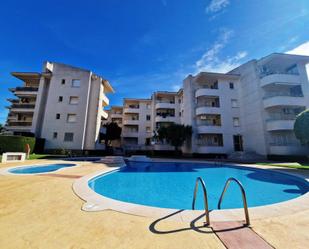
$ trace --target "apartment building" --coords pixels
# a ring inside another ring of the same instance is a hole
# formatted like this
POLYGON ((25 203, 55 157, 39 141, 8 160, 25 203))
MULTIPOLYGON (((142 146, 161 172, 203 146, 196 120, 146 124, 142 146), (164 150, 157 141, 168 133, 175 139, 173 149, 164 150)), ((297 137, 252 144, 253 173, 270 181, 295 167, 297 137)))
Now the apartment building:
POLYGON ((184 115, 183 120, 183 124, 192 126, 193 131, 191 145, 191 152, 205 154, 229 154, 235 151, 241 151, 243 147, 240 123, 241 123, 240 110, 240 98, 239 75, 235 74, 226 74, 202 72, 194 76, 190 75, 184 80, 183 89, 184 115))
MULTIPOLYGON (((167 126, 173 123, 180 123, 181 112, 180 111, 180 98, 178 93, 176 92, 159 91, 152 94, 151 99, 151 128, 154 133, 157 130, 162 126, 167 126)), ((154 150, 173 150, 173 147, 164 141, 154 141, 154 150)))
MULTIPOLYGON (((153 134, 144 130, 155 132, 160 126, 172 123, 178 123, 192 126, 193 132, 191 141, 182 148, 183 152, 202 154, 220 154, 231 155, 240 152, 246 152, 263 156, 270 155, 309 155, 309 148, 301 145, 294 135, 293 126, 297 114, 309 107, 309 94, 308 71, 306 67, 309 62, 309 57, 275 53, 258 60, 252 60, 227 73, 201 72, 194 76, 190 75, 184 79, 182 88, 177 92, 168 92, 160 91, 153 93, 150 100, 128 99, 124 100, 124 113, 122 117, 124 127, 122 136, 124 144, 145 144, 145 137, 149 141, 153 134), (140 109, 141 102, 150 107, 140 109), (150 115, 145 123, 145 115, 150 115)), ((153 141, 149 149, 160 150, 170 150, 174 148, 163 141, 153 141)))
POLYGON ((90 71, 63 64, 51 62, 46 62, 41 73, 14 72, 12 75, 23 81, 23 86, 10 89, 16 98, 8 100, 13 104, 11 104, 6 125, 6 129, 11 131, 15 134, 26 135, 33 134, 37 137, 45 139, 45 149, 54 149, 93 150, 103 148, 99 140, 99 136, 102 120, 107 118, 108 114, 103 108, 110 104, 106 94, 114 92, 112 87, 107 80, 97 75, 90 71))
POLYGON ((259 60, 253 60, 246 63, 231 71, 231 73, 240 74, 240 81, 241 119, 242 133, 244 137, 244 149, 263 155, 309 155, 308 147, 302 146, 295 136, 293 130, 294 122, 297 114, 309 107, 309 93, 308 70, 309 56, 304 56, 274 53, 259 60))
POLYGON ((136 149, 142 149, 142 150, 146 149, 150 146, 151 142, 152 135, 151 120, 151 99, 133 99, 125 98, 123 104, 123 114, 122 118, 123 122, 122 129, 122 145, 127 148, 136 149))

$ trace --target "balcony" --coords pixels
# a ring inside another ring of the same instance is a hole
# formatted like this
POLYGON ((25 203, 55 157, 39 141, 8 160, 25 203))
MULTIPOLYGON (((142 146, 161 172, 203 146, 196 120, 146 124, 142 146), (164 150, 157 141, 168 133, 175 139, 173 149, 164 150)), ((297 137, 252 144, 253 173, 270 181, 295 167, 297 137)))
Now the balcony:
POLYGON ((156 103, 155 108, 158 109, 175 109, 175 103, 165 102, 158 102, 160 103, 156 103))
POLYGON ((293 130, 295 120, 268 120, 266 123, 266 130, 269 131, 289 130, 293 130))
POLYGON ((175 116, 163 116, 157 115, 155 118, 155 122, 175 122, 177 121, 175 116))
POLYGON ((197 97, 206 96, 213 96, 218 95, 218 89, 206 88, 201 88, 197 90, 196 89, 195 95, 196 99, 197 97))
POLYGON ((32 126, 32 122, 26 121, 9 121, 7 125, 4 127, 8 130, 17 131, 31 131, 32 126))
POLYGON ((124 137, 137 138, 138 136, 138 131, 132 130, 123 130, 122 133, 122 137, 124 137))
POLYGON ((267 108, 277 106, 306 106, 305 100, 302 96, 289 94, 283 94, 277 93, 277 95, 275 96, 268 96, 263 100, 264 108, 267 108))
POLYGON ((102 97, 103 105, 104 106, 108 106, 109 104, 109 100, 105 94, 103 93, 101 97, 102 97))
POLYGON ((140 108, 139 110, 139 108, 125 107, 123 112, 126 113, 139 113, 140 108))
POLYGON ((27 127, 31 127, 32 125, 32 121, 11 121, 13 122, 10 122, 9 121, 8 126, 17 126, 22 127, 26 126, 27 127))
POLYGON ((206 106, 201 106, 196 108, 196 115, 200 115, 213 114, 221 114, 221 110, 220 107, 206 106))
POLYGON ((16 95, 20 95, 24 96, 35 95, 38 93, 38 87, 18 87, 14 88, 10 88, 9 90, 15 94, 16 95))
POLYGON ((102 108, 101 112, 101 116, 105 119, 109 118, 108 117, 108 113, 104 110, 102 108))
POLYGON ((122 118, 122 113, 111 113, 110 116, 111 114, 111 118, 120 118, 118 119, 122 118))
POLYGON ((201 125, 197 127, 197 133, 199 134, 216 133, 222 133, 222 128, 221 126, 207 125, 201 125))
POLYGON ((7 107, 11 110, 9 111, 16 112, 34 112, 35 104, 13 104, 9 107, 7 107))
POLYGON ((263 87, 272 84, 278 83, 290 85, 300 85, 300 79, 299 75, 293 74, 283 74, 276 73, 268 75, 267 75, 261 79, 261 83, 260 86, 263 87))
POLYGON ((123 121, 124 126, 125 125, 138 125, 139 124, 139 120, 125 119, 123 121))

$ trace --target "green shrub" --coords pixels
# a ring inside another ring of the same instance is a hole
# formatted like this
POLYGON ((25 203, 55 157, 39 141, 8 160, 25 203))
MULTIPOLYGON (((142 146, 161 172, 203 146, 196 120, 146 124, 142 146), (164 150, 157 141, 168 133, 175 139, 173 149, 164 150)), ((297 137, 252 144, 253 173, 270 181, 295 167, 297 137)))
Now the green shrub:
POLYGON ((294 124, 294 132, 297 139, 299 139, 302 144, 304 144, 309 145, 309 109, 306 110, 302 112, 298 115, 294 124))
POLYGON ((0 136, 0 151, 1 153, 8 152, 26 152, 26 144, 29 144, 31 150, 30 152, 31 154, 34 148, 36 139, 34 137, 14 136, 0 136))

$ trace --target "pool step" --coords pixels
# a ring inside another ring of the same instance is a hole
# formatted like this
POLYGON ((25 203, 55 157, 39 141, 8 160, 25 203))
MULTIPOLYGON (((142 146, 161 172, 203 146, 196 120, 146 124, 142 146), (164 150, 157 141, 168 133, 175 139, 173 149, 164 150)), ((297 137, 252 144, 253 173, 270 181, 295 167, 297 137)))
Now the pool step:
POLYGON ((213 230, 217 236, 225 246, 226 248, 231 249, 273 249, 273 247, 269 244, 249 227, 244 226, 242 222, 211 222, 211 226, 213 230))

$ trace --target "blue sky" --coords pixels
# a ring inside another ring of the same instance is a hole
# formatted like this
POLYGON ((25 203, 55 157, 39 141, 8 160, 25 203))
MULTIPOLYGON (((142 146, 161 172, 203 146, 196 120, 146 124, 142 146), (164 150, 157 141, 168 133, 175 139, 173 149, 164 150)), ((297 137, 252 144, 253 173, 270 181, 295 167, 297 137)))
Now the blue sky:
POLYGON ((7 111, 4 107, 9 104, 5 98, 13 97, 7 89, 22 84, 9 73, 13 71, 40 71, 44 60, 55 61, 89 69, 109 80, 116 90, 116 94, 109 96, 113 105, 122 104, 122 97, 149 97, 152 92, 158 90, 175 90, 179 88, 184 77, 190 73, 194 74, 201 70, 226 72, 236 66, 253 58, 259 58, 273 52, 285 52, 289 51, 309 55, 309 0, 197 0, 193 1, 177 0, 135 0, 125 1, 121 0, 55 1, 11 1, 1 1, 0 15, 0 123, 5 122, 7 111))

